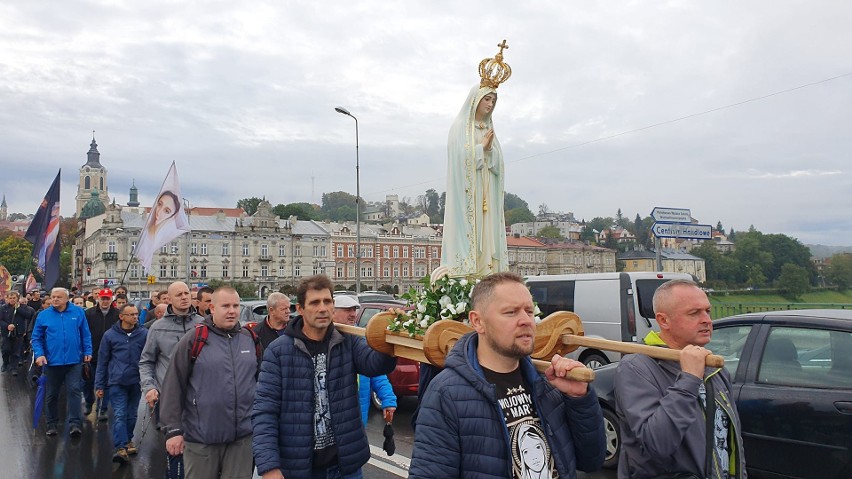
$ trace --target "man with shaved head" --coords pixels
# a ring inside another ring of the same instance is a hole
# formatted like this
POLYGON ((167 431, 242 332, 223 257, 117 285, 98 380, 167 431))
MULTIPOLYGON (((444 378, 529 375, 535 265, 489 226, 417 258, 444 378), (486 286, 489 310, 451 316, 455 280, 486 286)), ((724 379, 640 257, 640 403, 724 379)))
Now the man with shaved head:
POLYGON ((687 280, 672 280, 661 285, 654 294, 653 305, 660 332, 651 331, 644 339, 647 344, 681 351, 679 361, 659 360, 640 354, 627 355, 620 361, 615 378, 615 393, 623 443, 619 460, 619 478, 652 478, 675 472, 696 477, 735 478, 745 477, 745 458, 742 447, 741 428, 736 405, 731 399, 732 383, 726 370, 705 367, 706 358, 711 352, 705 348, 712 336, 711 305, 706 295, 694 282, 687 280), (708 426, 713 429, 708 443, 708 426))
POLYGON ((158 400, 160 391, 160 386, 170 363, 173 351, 179 339, 197 324, 202 322, 203 318, 194 312, 191 306, 191 298, 189 289, 186 283, 178 281, 171 284, 168 288, 169 303, 165 315, 151 325, 142 354, 140 362, 140 372, 143 396, 148 404, 153 407, 158 400))

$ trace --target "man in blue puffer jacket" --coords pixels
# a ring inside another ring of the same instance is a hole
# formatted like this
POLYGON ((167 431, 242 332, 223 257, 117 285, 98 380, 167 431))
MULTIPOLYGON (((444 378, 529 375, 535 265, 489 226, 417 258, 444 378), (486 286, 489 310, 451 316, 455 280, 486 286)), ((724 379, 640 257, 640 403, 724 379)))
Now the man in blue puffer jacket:
POLYGON ((303 279, 297 288, 297 311, 301 316, 290 321, 283 335, 270 344, 265 351, 256 389, 252 420, 254 434, 252 448, 258 473, 265 479, 310 479, 318 477, 362 478, 360 468, 370 459, 369 445, 361 420, 356 379, 358 373, 373 376, 387 374, 395 367, 396 359, 372 350, 363 337, 342 334, 334 328, 332 321, 334 305, 331 281, 324 274, 303 279))
POLYGON ((56 436, 58 432, 58 397, 61 386, 65 382, 67 401, 67 420, 70 427, 70 437, 75 438, 81 435, 82 409, 81 381, 82 363, 91 361, 92 351, 92 342, 84 310, 69 302, 69 294, 65 288, 54 288, 51 292, 51 306, 37 315, 32 334, 32 348, 37 366, 45 366, 46 383, 45 410, 48 436, 56 436))
POLYGON ((132 304, 125 304, 118 312, 119 320, 106 331, 101 341, 98 356, 99 367, 95 371, 94 388, 98 398, 108 397, 113 409, 112 431, 115 453, 112 461, 121 464, 127 463, 128 455, 135 455, 138 450, 132 441, 137 418, 137 412, 141 397, 141 381, 139 369, 139 361, 146 341, 148 330, 138 324, 138 309, 132 304))
POLYGON ((606 453, 602 413, 596 396, 587 384, 567 379, 565 374, 582 363, 556 355, 543 376, 536 371, 528 355, 533 351, 535 328, 532 298, 522 279, 513 273, 498 273, 482 279, 475 287, 471 296, 473 307, 468 319, 475 332, 462 336, 446 359, 445 368, 430 384, 424 396, 417 423, 409 478, 576 478, 576 470, 592 471, 601 468, 606 453))

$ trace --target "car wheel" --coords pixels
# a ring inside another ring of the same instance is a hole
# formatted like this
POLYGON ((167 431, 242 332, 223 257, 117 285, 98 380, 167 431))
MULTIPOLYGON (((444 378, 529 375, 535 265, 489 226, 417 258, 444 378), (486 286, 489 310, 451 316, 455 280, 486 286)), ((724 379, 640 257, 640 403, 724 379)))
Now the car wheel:
POLYGON ((376 392, 371 390, 371 402, 374 408, 381 411, 382 409, 382 404, 376 392))
POLYGON ((619 425, 617 415, 607 408, 602 408, 606 442, 606 453, 603 467, 611 469, 617 467, 618 459, 620 452, 621 441, 619 425))
POLYGON ((588 367, 592 369, 596 369, 604 366, 610 363, 607 358, 599 354, 593 354, 588 355, 583 358, 582 362, 588 367))

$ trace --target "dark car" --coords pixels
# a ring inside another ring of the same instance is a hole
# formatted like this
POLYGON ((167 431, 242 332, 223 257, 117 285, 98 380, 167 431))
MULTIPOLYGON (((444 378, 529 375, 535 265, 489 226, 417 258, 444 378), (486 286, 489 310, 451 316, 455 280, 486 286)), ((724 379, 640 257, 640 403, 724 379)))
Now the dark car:
MULTIPOLYGON (((404 358, 398 358, 396 367, 394 371, 388 374, 388 378, 393 388, 394 392, 398 397, 403 396, 416 396, 418 391, 420 368, 420 363, 416 361, 404 358)), ((404 302, 398 301, 368 302, 362 300, 361 305, 355 325, 361 327, 365 327, 371 318, 376 314, 392 308, 399 309, 407 309, 404 302)), ((373 405, 377 408, 381 410, 381 403, 374 392, 372 398, 373 405)))
MULTIPOLYGON (((852 477, 852 310, 798 310, 744 314, 714 321, 713 339, 707 347, 716 354, 723 356, 734 385, 734 394, 741 421, 746 463, 750 477, 766 477, 839 479, 852 477)), ((611 467, 617 463, 620 444, 620 436, 615 409, 613 382, 616 364, 596 370, 596 378, 592 385, 599 397, 604 411, 608 442, 606 466, 611 467)))

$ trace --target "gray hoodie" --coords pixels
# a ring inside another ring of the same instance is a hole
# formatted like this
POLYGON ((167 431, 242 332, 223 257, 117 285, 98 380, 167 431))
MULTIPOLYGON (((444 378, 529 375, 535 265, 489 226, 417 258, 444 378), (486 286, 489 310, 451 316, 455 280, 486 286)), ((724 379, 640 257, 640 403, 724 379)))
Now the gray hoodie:
POLYGON ((169 306, 165 315, 151 325, 139 364, 142 395, 146 394, 151 389, 161 390, 161 385, 169 365, 174 349, 181 337, 185 335, 187 331, 194 330, 194 325, 202 322, 203 318, 191 308, 187 316, 179 316, 175 314, 171 306, 169 306))

